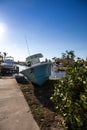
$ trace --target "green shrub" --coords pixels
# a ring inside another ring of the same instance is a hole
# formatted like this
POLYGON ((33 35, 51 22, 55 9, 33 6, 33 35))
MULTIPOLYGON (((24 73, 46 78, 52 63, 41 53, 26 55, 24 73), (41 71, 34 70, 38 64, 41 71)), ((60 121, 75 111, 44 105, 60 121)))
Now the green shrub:
POLYGON ((54 93, 51 98, 52 102, 54 102, 55 108, 58 113, 60 112, 60 113, 64 118, 65 125, 65 129, 70 130, 86 130, 87 128, 87 67, 85 65, 83 60, 79 60, 72 65, 74 66, 72 66, 67 69, 67 73, 65 78, 58 80, 58 83, 56 84, 55 85, 54 93))

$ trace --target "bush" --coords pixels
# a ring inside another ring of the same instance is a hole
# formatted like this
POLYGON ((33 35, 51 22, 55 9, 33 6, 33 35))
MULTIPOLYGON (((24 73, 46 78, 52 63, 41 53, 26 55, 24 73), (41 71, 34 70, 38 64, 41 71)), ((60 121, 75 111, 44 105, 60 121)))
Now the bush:
POLYGON ((54 102, 55 108, 58 113, 60 112, 60 114, 64 117, 65 127, 66 130, 86 130, 87 128, 87 67, 85 65, 83 60, 79 60, 72 65, 74 66, 68 67, 66 77, 62 79, 58 80, 57 84, 55 84, 54 94, 53 94, 51 98, 52 102, 54 102))

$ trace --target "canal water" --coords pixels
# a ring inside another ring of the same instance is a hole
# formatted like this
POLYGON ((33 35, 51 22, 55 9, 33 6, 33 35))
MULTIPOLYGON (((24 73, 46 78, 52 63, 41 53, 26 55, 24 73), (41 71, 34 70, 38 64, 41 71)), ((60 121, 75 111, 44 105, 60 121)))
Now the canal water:
POLYGON ((48 78, 60 78, 65 77, 66 73, 65 71, 55 71, 51 70, 51 76, 48 78))
MULTIPOLYGON (((51 74, 49 78, 60 78, 65 77, 66 73, 65 71, 57 71, 51 70, 51 74)), ((19 68, 19 72, 22 71, 22 70, 27 68, 27 66, 17 65, 19 68)))

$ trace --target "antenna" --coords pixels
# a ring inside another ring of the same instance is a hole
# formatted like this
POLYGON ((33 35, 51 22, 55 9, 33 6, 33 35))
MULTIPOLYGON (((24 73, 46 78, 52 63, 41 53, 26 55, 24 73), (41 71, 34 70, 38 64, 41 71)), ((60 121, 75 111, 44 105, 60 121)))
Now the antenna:
POLYGON ((28 51, 29 57, 30 55, 30 51, 28 45, 26 36, 25 35, 25 39, 28 51))

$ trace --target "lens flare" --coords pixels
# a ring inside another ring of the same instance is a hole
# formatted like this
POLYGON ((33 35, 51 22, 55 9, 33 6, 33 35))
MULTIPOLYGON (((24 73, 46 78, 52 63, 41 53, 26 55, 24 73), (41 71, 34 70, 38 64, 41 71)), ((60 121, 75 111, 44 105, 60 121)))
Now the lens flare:
POLYGON ((5 32, 6 32, 7 27, 5 23, 0 23, 0 37, 3 37, 5 32))

